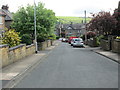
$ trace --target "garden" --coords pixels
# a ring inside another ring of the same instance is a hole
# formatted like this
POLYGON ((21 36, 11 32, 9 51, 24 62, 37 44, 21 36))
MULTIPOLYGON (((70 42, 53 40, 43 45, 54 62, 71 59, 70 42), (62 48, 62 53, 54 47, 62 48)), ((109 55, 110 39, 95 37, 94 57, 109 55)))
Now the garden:
MULTIPOLYGON (((88 23, 87 23, 86 27, 87 31, 86 36, 87 34, 87 44, 90 46, 99 46, 104 50, 110 50, 114 52, 120 53, 120 1, 118 7, 118 8, 114 10, 114 13, 112 14, 109 12, 102 11, 96 14, 91 15, 93 16, 92 20, 88 23)), ((83 39, 85 39, 85 35, 83 35, 83 39)))

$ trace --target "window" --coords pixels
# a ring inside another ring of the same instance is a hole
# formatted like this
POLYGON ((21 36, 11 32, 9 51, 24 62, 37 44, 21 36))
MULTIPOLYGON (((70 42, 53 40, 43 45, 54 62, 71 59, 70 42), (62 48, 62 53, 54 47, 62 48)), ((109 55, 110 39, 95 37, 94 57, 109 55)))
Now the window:
POLYGON ((2 17, 0 15, 0 24, 4 24, 2 22, 2 17))

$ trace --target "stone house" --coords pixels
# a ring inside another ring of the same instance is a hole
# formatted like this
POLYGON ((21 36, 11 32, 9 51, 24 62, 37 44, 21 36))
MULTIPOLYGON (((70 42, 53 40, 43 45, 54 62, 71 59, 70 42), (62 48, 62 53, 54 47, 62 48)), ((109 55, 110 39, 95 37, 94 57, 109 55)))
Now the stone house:
POLYGON ((1 10, 0 11, 0 35, 1 35, 5 27, 5 18, 6 14, 1 10))
POLYGON ((68 24, 56 25, 56 29, 55 32, 56 30, 56 35, 62 37, 76 36, 79 36, 85 33, 85 25, 83 24, 76 24, 70 23, 72 24, 68 24))
POLYGON ((5 27, 9 29, 10 29, 10 26, 13 20, 12 15, 12 14, 9 10, 9 9, 8 5, 2 5, 2 9, 1 7, 0 12, 4 13, 5 15, 5 20, 4 18, 5 22, 5 27))

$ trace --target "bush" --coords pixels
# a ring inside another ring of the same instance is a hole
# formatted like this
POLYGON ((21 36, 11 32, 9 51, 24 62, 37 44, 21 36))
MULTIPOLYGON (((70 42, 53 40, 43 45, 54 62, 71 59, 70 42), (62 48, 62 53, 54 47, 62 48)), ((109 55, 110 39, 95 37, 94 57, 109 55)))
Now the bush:
POLYGON ((56 39, 56 35, 55 34, 51 34, 48 38, 48 39, 55 40, 56 39))
POLYGON ((26 43, 24 44, 28 45, 32 44, 32 41, 29 34, 23 34, 21 38, 22 42, 20 43, 26 43))
POLYGON ((57 36, 56 35, 56 39, 59 39, 61 37, 57 36))
POLYGON ((116 39, 120 39, 120 36, 117 36, 116 39))
POLYGON ((96 37, 97 41, 97 45, 100 45, 100 40, 104 38, 104 37, 105 36, 101 35, 96 37))
MULTIPOLYGON (((88 39, 92 38, 96 36, 96 33, 94 32, 87 32, 87 39, 88 39)), ((79 36, 84 40, 85 40, 85 35, 81 35, 83 36, 79 36)))
POLYGON ((2 44, 8 44, 10 48, 11 47, 19 45, 21 40, 20 41, 19 33, 17 31, 16 33, 14 29, 12 29, 8 30, 8 29, 4 32, 6 33, 3 33, 4 38, 3 36, 2 40, 2 44))

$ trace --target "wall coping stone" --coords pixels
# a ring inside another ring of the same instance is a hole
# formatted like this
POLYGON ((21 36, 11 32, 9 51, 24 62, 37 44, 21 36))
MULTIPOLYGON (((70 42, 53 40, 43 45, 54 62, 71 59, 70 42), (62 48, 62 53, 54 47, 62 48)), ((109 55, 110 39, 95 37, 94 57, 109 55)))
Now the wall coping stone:
POLYGON ((120 40, 119 39, 115 39, 115 41, 120 42, 120 40))
POLYGON ((19 48, 25 46, 25 44, 20 44, 20 45, 13 47, 9 48, 9 51, 19 48))
POLYGON ((34 46, 34 44, 30 44, 32 45, 27 45, 26 48, 28 48, 34 46))
POLYGON ((0 45, 0 48, 7 47, 9 46, 6 44, 3 45, 0 45))

